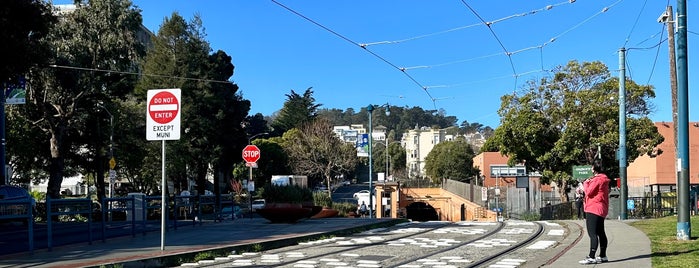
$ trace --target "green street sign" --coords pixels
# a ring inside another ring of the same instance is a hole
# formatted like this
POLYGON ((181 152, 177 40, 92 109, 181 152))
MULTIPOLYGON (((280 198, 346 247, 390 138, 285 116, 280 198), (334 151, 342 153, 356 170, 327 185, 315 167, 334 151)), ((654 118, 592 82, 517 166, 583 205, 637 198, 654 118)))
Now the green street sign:
POLYGON ((589 178, 593 176, 592 168, 593 167, 589 165, 586 165, 582 166, 573 166, 572 174, 574 179, 585 179, 589 178))

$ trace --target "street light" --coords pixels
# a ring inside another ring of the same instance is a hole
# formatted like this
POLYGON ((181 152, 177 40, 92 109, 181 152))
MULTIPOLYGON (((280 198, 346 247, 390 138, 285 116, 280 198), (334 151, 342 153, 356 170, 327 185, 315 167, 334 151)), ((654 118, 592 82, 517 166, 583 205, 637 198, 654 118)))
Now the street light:
POLYGON ((115 164, 115 163, 113 151, 113 137, 114 131, 113 120, 113 116, 111 112, 104 106, 100 103, 96 105, 103 110, 109 115, 110 119, 110 137, 109 154, 110 158, 109 162, 110 166, 109 175, 110 182, 109 187, 109 198, 113 198, 113 186, 115 178, 113 168, 114 170, 115 164))
MULTIPOLYGON (((370 104, 367 107, 369 121, 368 122, 369 133, 368 150, 369 172, 369 217, 372 218, 374 217, 373 210, 373 185, 372 187, 373 175, 372 177, 373 172, 372 153, 373 155, 372 146, 373 135, 372 122, 372 113, 374 109, 374 106, 370 104)), ((384 104, 376 107, 385 107, 387 117, 390 113, 388 104, 384 104)))

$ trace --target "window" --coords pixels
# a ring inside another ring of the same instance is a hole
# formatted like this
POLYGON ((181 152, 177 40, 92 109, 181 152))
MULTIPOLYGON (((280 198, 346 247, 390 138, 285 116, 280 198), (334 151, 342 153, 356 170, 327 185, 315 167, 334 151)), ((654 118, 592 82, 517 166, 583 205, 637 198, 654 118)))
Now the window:
POLYGON ((491 177, 508 177, 525 176, 527 175, 526 168, 525 166, 518 166, 510 167, 506 165, 491 165, 490 167, 490 171, 491 177))

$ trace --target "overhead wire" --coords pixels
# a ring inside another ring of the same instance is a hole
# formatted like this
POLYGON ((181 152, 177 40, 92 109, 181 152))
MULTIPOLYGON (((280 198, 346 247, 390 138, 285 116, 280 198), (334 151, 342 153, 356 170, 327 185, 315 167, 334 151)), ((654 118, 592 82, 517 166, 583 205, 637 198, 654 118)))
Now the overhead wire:
MULTIPOLYGON (((514 51, 508 51, 503 47, 504 52, 500 52, 466 59, 428 65, 423 65, 407 67, 403 67, 404 70, 424 69, 429 68, 440 67, 455 64, 463 63, 471 61, 483 59, 502 55, 506 55, 511 58, 511 56, 531 50, 538 49, 540 54, 540 64, 542 72, 547 72, 548 70, 544 68, 543 55, 545 47, 551 44, 566 34, 572 31, 590 21, 594 18, 606 12, 623 0, 619 0, 611 5, 605 7, 601 10, 588 17, 579 23, 569 28, 539 45, 522 48, 514 51)), ((519 74, 515 71, 512 77, 522 76, 524 74, 519 74)))
POLYGON ((227 83, 231 84, 235 82, 224 80, 219 80, 196 78, 165 75, 145 73, 114 70, 91 68, 71 66, 51 64, 51 65, 46 66, 50 68, 65 69, 99 72, 131 75, 143 76, 160 78, 177 79, 192 81, 204 82, 217 83, 227 83))
POLYGON ((275 4, 300 17, 311 23, 348 42, 363 49, 370 54, 375 57, 404 74, 407 78, 420 87, 428 96, 436 109, 436 105, 435 98, 430 94, 425 86, 424 86, 411 75, 401 68, 389 61, 385 58, 370 50, 365 46, 354 41, 335 31, 298 12, 282 4, 275 0, 270 0, 275 4))
POLYGON ((641 17, 641 15, 647 4, 647 1, 649 0, 645 0, 640 10, 639 11, 635 21, 633 24, 631 29, 628 34, 622 47, 626 47, 635 28, 637 26, 639 21, 641 17))
MULTIPOLYGON (((402 39, 385 41, 380 41, 362 44, 365 46, 379 45, 388 44, 397 44, 415 40, 434 36, 452 32, 461 30, 473 27, 479 26, 483 23, 474 23, 476 24, 467 25, 439 31, 406 38, 402 39)), ((576 2, 575 0, 568 0, 556 4, 548 5, 542 8, 520 13, 514 14, 501 18, 488 22, 490 25, 501 22, 511 19, 525 16, 538 13, 542 11, 550 10, 556 7, 568 4, 572 4, 576 2)))

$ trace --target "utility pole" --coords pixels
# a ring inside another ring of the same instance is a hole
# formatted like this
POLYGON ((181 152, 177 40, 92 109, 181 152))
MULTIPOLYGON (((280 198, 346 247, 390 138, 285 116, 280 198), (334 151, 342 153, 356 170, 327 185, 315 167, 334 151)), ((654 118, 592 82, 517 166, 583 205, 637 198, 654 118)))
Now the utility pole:
POLYGON ((617 155, 619 163, 619 173, 621 190, 620 192, 621 202, 620 204, 621 208, 620 219, 625 220, 627 219, 628 209, 626 205, 628 197, 627 178, 627 163, 626 140, 626 99, 625 76, 625 48, 621 48, 619 51, 619 69, 620 67, 619 80, 618 104, 619 106, 619 141, 617 155))
POLYGON ((666 23, 667 27, 668 35, 668 44, 670 72, 670 87, 671 91, 672 111, 673 124, 674 146, 676 149, 676 157, 679 151, 677 150, 678 138, 678 109, 677 105, 678 101, 677 96, 677 75, 676 70, 677 70, 675 50, 674 25, 673 11, 672 6, 668 6, 665 12, 661 17, 661 18, 665 19, 661 22, 666 23))
POLYGON ((677 161, 679 174, 678 181, 678 199, 677 240, 690 240, 691 237, 689 201, 689 176, 690 172, 689 137, 688 81, 687 28, 687 11, 686 0, 678 0, 677 3, 677 56, 677 65, 678 103, 678 157, 677 161))

